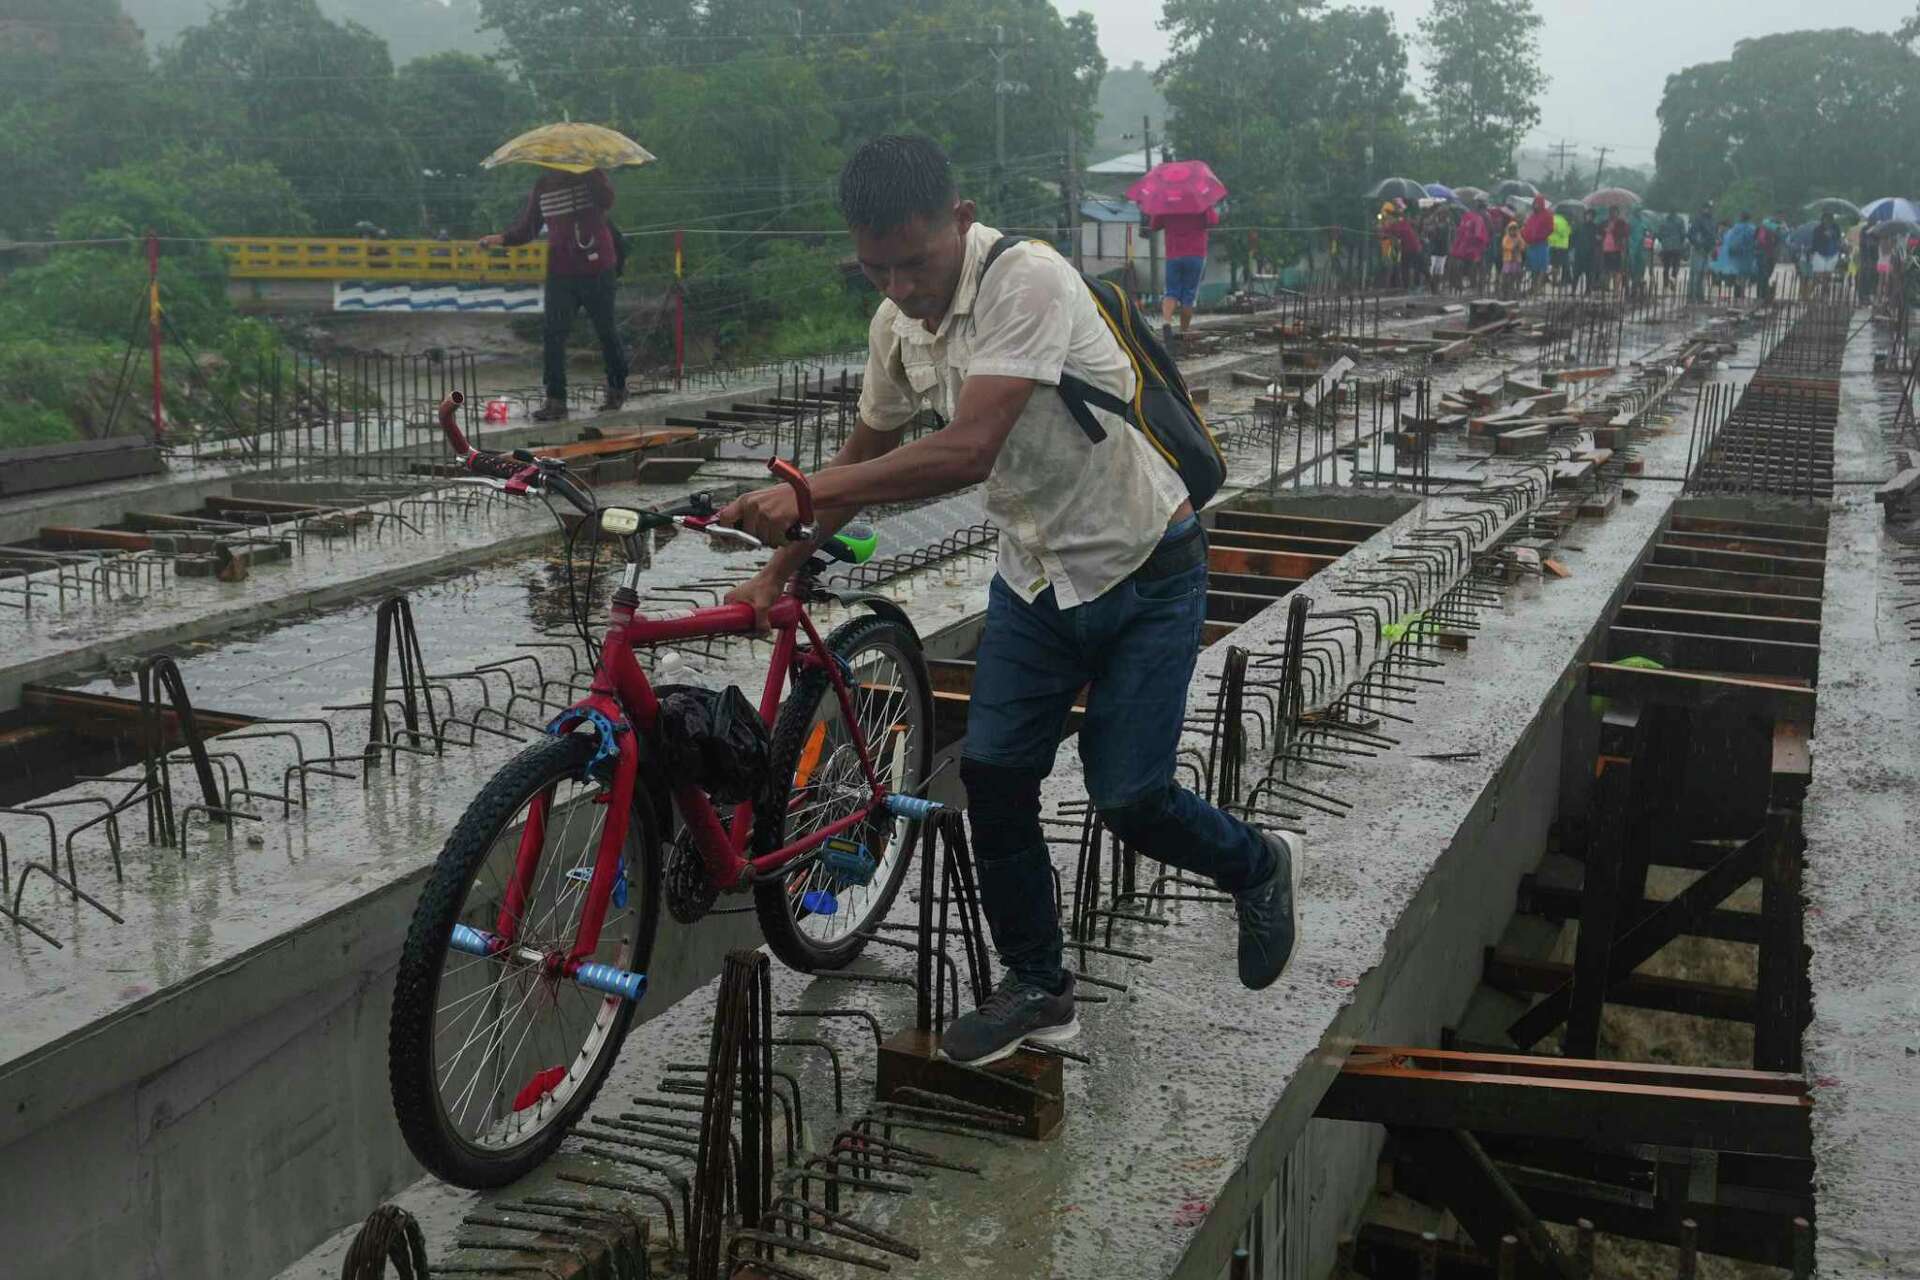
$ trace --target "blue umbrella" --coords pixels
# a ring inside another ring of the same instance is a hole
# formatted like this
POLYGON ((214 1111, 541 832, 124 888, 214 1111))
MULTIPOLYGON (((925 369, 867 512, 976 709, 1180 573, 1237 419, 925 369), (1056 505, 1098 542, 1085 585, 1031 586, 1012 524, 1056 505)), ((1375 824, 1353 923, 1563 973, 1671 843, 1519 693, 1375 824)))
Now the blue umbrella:
POLYGON ((1424 187, 1429 197, 1437 199, 1450 201, 1455 199, 1455 191, 1441 183, 1429 183, 1424 187))
POLYGON ((1861 212, 1869 223, 1893 221, 1920 222, 1920 209, 1910 200, 1899 197, 1889 196, 1875 200, 1861 207, 1861 212))

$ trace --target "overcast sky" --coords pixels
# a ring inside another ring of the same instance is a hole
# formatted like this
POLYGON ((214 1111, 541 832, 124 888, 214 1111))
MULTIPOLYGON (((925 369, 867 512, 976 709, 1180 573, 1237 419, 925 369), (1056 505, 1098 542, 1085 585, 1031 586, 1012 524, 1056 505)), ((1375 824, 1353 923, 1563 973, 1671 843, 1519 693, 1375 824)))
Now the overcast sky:
MULTIPOLYGON (((1910 0, 1663 0, 1535 0, 1545 20, 1540 46, 1550 80, 1533 146, 1563 140, 1589 150, 1608 144, 1611 160, 1650 168, 1659 131, 1656 111, 1667 75, 1689 65, 1726 58, 1737 39, 1816 26, 1885 30, 1896 26, 1913 8, 1910 0)), ((1054 0, 1060 10, 1093 12, 1099 25, 1102 47, 1111 63, 1124 66, 1138 59, 1152 68, 1166 57, 1166 36, 1157 28, 1160 0, 1054 0)), ((1403 35, 1411 40, 1428 0, 1376 0, 1392 13, 1403 35)))

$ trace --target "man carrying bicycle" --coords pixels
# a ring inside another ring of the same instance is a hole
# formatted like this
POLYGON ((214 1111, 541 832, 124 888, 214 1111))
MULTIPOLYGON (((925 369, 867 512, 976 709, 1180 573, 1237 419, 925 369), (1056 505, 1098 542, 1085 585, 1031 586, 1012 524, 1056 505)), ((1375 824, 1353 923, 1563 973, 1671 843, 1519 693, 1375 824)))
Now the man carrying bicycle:
MULTIPOLYGON (((1000 233, 975 222, 973 202, 958 198, 947 157, 928 139, 886 136, 862 145, 841 172, 838 198, 864 272, 885 297, 870 326, 869 355, 857 427, 829 466, 810 478, 820 538, 867 506, 931 498, 983 483, 987 510, 1002 534, 979 652, 962 764, 985 914, 1008 974, 981 1008, 950 1025, 941 1046, 948 1057, 971 1064, 998 1060, 1028 1041, 1056 1044, 1079 1033, 1040 814, 1040 791, 1079 691, 1089 689, 1079 743, 1089 795, 1110 830, 1147 857, 1215 880, 1237 902, 1241 982, 1263 990, 1283 973, 1295 945, 1299 864, 1294 847, 1208 805, 1172 779, 1206 607, 1207 543, 1182 480, 1139 431, 1102 409, 1103 438, 1083 430, 1055 389, 1065 371, 1124 401, 1133 398, 1135 373, 1076 271, 1048 247, 1021 242, 982 269, 1000 233), (949 419, 944 429, 902 444, 899 430, 922 409, 937 409, 949 419)), ((777 544, 798 519, 794 492, 784 485, 747 494, 720 513, 719 520, 777 544)), ((766 613, 812 547, 789 544, 728 597, 766 613)))

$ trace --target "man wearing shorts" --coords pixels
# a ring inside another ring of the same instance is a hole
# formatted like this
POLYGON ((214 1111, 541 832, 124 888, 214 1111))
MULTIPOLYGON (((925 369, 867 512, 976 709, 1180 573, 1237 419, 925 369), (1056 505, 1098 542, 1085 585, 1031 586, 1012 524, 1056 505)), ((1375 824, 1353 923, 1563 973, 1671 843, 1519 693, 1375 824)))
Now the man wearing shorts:
POLYGON ((1171 340, 1173 316, 1178 308, 1179 330, 1184 335, 1190 328, 1198 290, 1204 276, 1208 251, 1208 229, 1220 222, 1217 211, 1210 208, 1203 214, 1167 214, 1149 219, 1149 230, 1165 233, 1165 291, 1161 301, 1162 337, 1171 340))
MULTIPOLYGON (((818 537, 830 535, 864 506, 922 500, 981 484, 987 514, 1000 528, 998 571, 990 586, 961 763, 984 913, 1007 973, 983 1006, 948 1025, 940 1048, 953 1061, 976 1064, 1005 1058, 1027 1042, 1060 1043, 1079 1031, 1041 814, 1041 786, 1055 762, 1068 716, 1085 691, 1085 716, 1077 739, 1089 798, 1109 831, 1144 856, 1215 881, 1237 904, 1239 980, 1256 991, 1278 980, 1295 949, 1298 845, 1218 810, 1175 782, 1175 762, 1207 606, 1207 540, 1181 478, 1139 429, 1095 406, 1099 437, 1081 426, 1056 390, 1067 373, 1125 401, 1134 394, 1134 370, 1077 272, 1051 248, 1022 240, 985 266, 1000 233, 976 222, 973 202, 959 198, 946 154, 924 137, 879 137, 858 148, 842 171, 838 196, 862 270, 885 297, 869 327, 869 356, 854 433, 830 464, 811 477, 818 537), (903 444, 901 428, 927 409, 946 416, 946 427, 903 444)), ((794 493, 784 485, 749 493, 719 513, 721 522, 778 543, 798 519, 794 493)), ((813 544, 787 545, 727 598, 766 613, 813 544)))

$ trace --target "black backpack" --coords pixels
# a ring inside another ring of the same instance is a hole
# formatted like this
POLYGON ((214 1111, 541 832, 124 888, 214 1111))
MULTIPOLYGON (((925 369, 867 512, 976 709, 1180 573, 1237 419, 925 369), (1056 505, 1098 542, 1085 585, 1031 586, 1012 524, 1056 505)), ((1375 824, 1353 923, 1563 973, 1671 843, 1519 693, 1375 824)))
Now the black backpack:
POLYGON ((611 217, 606 217, 605 222, 609 231, 614 253, 613 274, 617 277, 622 276, 628 259, 628 247, 626 237, 611 217))
MULTIPOLYGON (((1137 391, 1131 403, 1064 371, 1057 388, 1061 398, 1091 442, 1105 440, 1107 433, 1089 406, 1119 415, 1144 435, 1182 478, 1195 508, 1203 507, 1220 488, 1227 474, 1223 454, 1194 403, 1183 376, 1129 293, 1111 282, 1081 275, 1099 312, 1133 367, 1137 391)), ((1025 238, 1008 234, 999 239, 987 253, 981 280, 1001 255, 1025 238)), ((1043 240, 1031 242, 1052 250, 1043 240)))

